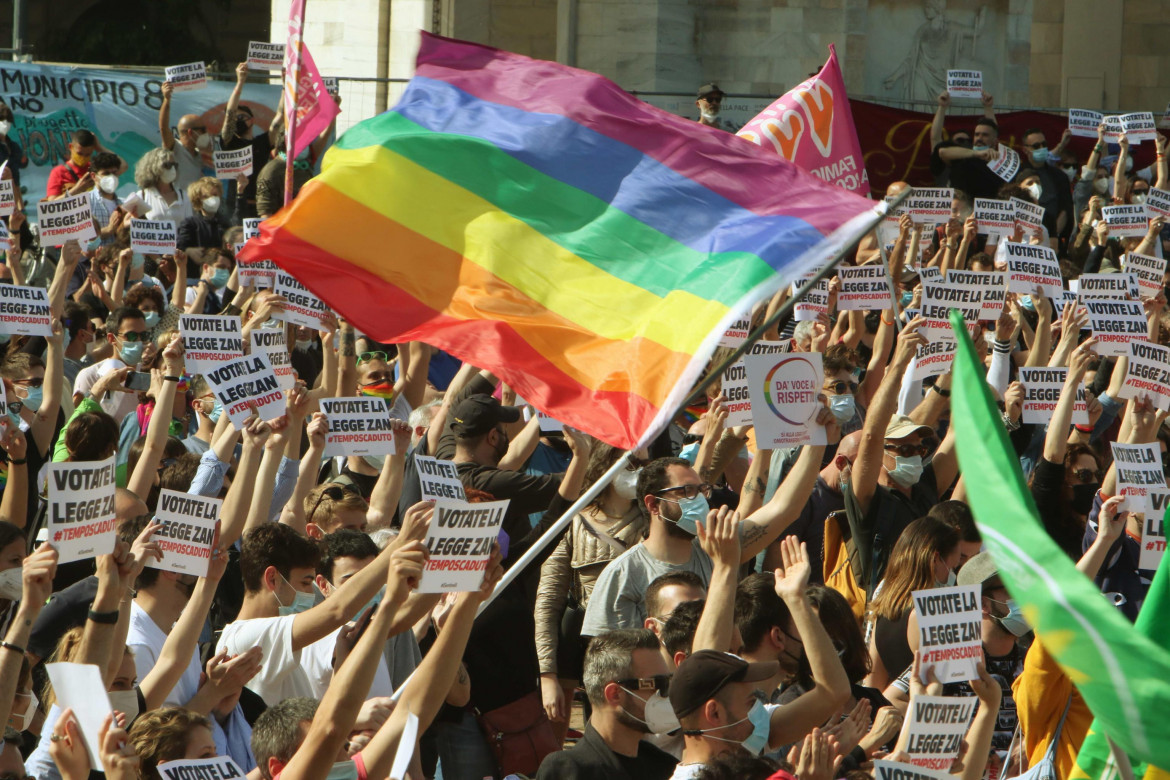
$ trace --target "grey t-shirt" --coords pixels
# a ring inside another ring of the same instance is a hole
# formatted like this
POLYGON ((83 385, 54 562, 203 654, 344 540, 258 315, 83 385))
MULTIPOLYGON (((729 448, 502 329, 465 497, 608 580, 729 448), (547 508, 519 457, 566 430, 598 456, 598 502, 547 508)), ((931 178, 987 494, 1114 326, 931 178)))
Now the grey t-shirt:
POLYGON ((610 630, 625 628, 642 628, 646 616, 644 594, 648 584, 661 575, 678 571, 694 572, 707 586, 712 572, 712 563, 708 555, 702 550, 697 537, 692 542, 692 555, 685 564, 667 564, 652 557, 643 544, 638 544, 610 562, 599 576, 588 603, 581 633, 586 636, 595 636, 610 630))

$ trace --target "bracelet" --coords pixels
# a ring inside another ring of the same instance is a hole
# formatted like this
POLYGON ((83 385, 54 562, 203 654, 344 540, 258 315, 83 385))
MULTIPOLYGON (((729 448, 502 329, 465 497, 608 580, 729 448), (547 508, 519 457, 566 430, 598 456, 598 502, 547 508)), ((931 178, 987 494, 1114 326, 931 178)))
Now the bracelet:
POLYGON ((942 397, 947 398, 951 396, 951 391, 940 387, 936 384, 931 385, 931 389, 942 397))
POLYGON ((948 249, 952 249, 953 250, 957 249, 957 244, 949 242, 948 241, 945 245, 948 249))
POLYGON ((21 655, 25 655, 26 649, 6 641, 0 641, 0 648, 6 649, 21 655))
POLYGON ((1018 420, 1013 420, 1007 412, 1002 412, 1001 417, 1007 431, 1012 432, 1018 430, 1021 426, 1021 422, 1018 420))
MULTIPOLYGON (((9 459, 9 465, 24 465, 27 463, 27 459, 9 459)), ((0 644, 0 648, 4 645, 0 644)))
POLYGON ((1080 433, 1085 434, 1091 434, 1093 431, 1093 426, 1085 426, 1078 424, 1073 427, 1080 433))
POLYGON ((1105 150, 1105 144, 1101 143, 1099 143, 1094 147, 1094 152, 1095 150, 1098 154, 1099 153, 1105 150))
POLYGON ((896 324, 894 320, 887 320, 884 316, 884 310, 881 316, 881 323, 888 326, 892 326, 896 324))
POLYGON ((87 616, 89 620, 96 623, 112 625, 117 623, 120 614, 120 610, 114 610, 107 612, 97 612, 90 609, 87 616))
POLYGON ((181 380, 181 376, 165 375, 162 377, 163 381, 169 381, 180 382, 181 380))

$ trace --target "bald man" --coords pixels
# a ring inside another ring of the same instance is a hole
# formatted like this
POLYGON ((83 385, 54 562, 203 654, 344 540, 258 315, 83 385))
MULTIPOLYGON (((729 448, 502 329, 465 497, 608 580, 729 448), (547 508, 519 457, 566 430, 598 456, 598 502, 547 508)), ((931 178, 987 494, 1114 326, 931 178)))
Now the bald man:
POLYGON ((210 157, 213 147, 214 136, 209 133, 204 117, 194 114, 183 115, 179 120, 176 128, 172 130, 170 123, 170 115, 173 86, 169 81, 162 86, 163 101, 159 113, 159 129, 163 147, 174 154, 178 168, 178 175, 172 186, 186 195, 187 186, 205 174, 213 174, 213 167, 205 166, 202 155, 206 154, 210 157))

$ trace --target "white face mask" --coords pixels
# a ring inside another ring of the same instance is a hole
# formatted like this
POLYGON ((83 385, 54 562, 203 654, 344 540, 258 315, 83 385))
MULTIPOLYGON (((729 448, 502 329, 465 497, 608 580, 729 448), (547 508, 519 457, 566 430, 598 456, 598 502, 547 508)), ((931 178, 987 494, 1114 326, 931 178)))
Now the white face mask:
POLYGON ((23 712, 19 713, 13 712, 12 717, 16 719, 19 723, 14 727, 19 731, 25 731, 30 727, 39 702, 34 692, 30 690, 25 694, 18 693, 18 695, 26 695, 28 698, 28 703, 23 712))
POLYGON ((139 712, 139 708, 137 691, 133 689, 128 691, 112 691, 108 692, 108 696, 110 704, 113 710, 124 713, 126 717, 127 725, 133 722, 139 712))
POLYGON ((114 175, 107 175, 100 177, 98 183, 101 190, 108 194, 112 194, 116 191, 118 184, 118 177, 114 175))
POLYGON ((210 148, 213 142, 213 137, 208 133, 201 133, 196 139, 195 144, 198 149, 203 150, 210 148))
MULTIPOLYGON (((656 690, 645 702, 644 718, 639 718, 623 708, 623 712, 633 719, 645 724, 650 733, 657 734, 668 734, 680 728, 681 725, 676 716, 669 700, 656 690)), ((622 690, 636 697, 634 692, 622 686, 622 690)))
POLYGON ((176 179, 178 175, 177 168, 163 168, 160 178, 163 182, 169 184, 173 183, 176 179))
POLYGON ((202 206, 204 213, 213 214, 218 211, 221 201, 219 197, 213 196, 204 199, 202 206))
POLYGON ((641 470, 633 471, 625 469, 617 475, 612 483, 616 494, 620 497, 629 500, 634 500, 637 498, 636 491, 636 484, 641 470))
POLYGON ((1033 183, 1026 186, 1025 189, 1031 194, 1034 199, 1039 200, 1042 193, 1042 186, 1038 183, 1033 183))
POLYGON ((1098 194, 1105 194, 1108 190, 1108 178, 1099 178, 1094 180, 1093 186, 1094 191, 1098 194))
POLYGON ((21 599, 22 595, 22 568, 17 567, 0 572, 0 597, 12 601, 17 601, 21 599))
POLYGON ((0 135, 7 136, 12 127, 12 123, 7 120, 0 120, 0 135))

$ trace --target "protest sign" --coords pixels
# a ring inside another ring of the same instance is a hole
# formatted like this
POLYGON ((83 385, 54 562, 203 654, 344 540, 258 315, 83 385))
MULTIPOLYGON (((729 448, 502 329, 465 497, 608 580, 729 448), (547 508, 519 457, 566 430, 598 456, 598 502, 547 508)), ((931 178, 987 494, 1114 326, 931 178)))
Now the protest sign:
POLYGON ((278 71, 282 69, 285 50, 285 44, 257 41, 250 41, 248 45, 246 62, 249 69, 260 70, 278 71))
POLYGON ((1148 398, 1155 407, 1162 410, 1170 410, 1170 348, 1147 341, 1130 341, 1127 345, 1128 364, 1125 380, 1118 394, 1121 399, 1137 399, 1148 398))
POLYGON ((425 543, 430 556, 426 563, 417 589, 419 593, 463 592, 477 590, 482 583, 493 544, 497 540, 502 522, 509 504, 508 500, 472 504, 452 498, 441 498, 436 501, 425 543))
POLYGON ((1117 357, 1128 355, 1127 344, 1132 341, 1148 341, 1148 324, 1141 303, 1136 301, 1104 300, 1083 299, 1079 300, 1085 307, 1089 316, 1089 324, 1094 336, 1097 340, 1096 350, 1099 355, 1117 357))
POLYGON ((131 250, 136 253, 162 255, 173 255, 176 249, 176 226, 173 220, 151 220, 131 218, 130 223, 130 230, 131 250))
POLYGON ((777 449, 804 444, 825 444, 827 440, 824 427, 816 422, 817 413, 823 406, 818 397, 824 381, 822 355, 814 352, 779 355, 756 355, 743 357, 750 388, 752 420, 755 427, 758 446, 767 449, 777 449))
POLYGON ((1013 203, 1009 201, 995 199, 975 198, 974 203, 974 214, 976 221, 976 228, 978 233, 999 239, 1010 239, 1014 233, 1015 227, 1016 212, 1013 203))
POLYGON ((417 739, 420 722, 418 716, 409 711, 406 716, 406 720, 389 774, 388 780, 405 780, 407 772, 417 746, 417 739))
MULTIPOLYGON (((828 312, 828 300, 829 296, 828 279, 821 280, 812 286, 794 306, 794 321, 815 321, 823 314, 827 316, 828 312)), ((812 280, 813 274, 807 274, 791 284, 791 291, 794 296, 812 280)))
POLYGON ((1007 265, 1007 291, 1032 295, 1037 287, 1041 288, 1045 297, 1056 298, 1061 295, 1063 288, 1059 261, 1054 250, 1047 246, 1008 242, 1002 242, 997 250, 997 254, 1001 254, 1007 265))
POLYGON ((219 520, 222 503, 220 499, 200 496, 178 491, 163 489, 159 494, 155 518, 164 526, 153 535, 163 553, 162 559, 148 558, 147 566, 163 570, 206 577, 214 545, 216 524, 219 520))
POLYGON ((891 244, 896 241, 900 231, 901 217, 906 213, 903 204, 893 205, 899 196, 887 196, 883 199, 886 206, 885 216, 878 228, 878 237, 883 245, 891 244))
POLYGON ((1149 220, 1144 205, 1116 205, 1102 207, 1102 214, 1109 229, 1110 238, 1144 237, 1149 230, 1149 220))
POLYGON ((1162 190, 1151 186, 1148 192, 1144 205, 1147 218, 1152 219, 1159 216, 1166 218, 1170 218, 1170 191, 1162 190))
POLYGON ((1160 449, 1157 443, 1133 444, 1126 444, 1111 442, 1117 485, 1117 494, 1126 497, 1119 511, 1141 512, 1146 508, 1148 490, 1153 489, 1166 490, 1166 479, 1162 469, 1160 449))
POLYGON ((415 462, 420 481, 422 500, 432 500, 446 498, 462 500, 466 498, 463 486, 459 476, 457 467, 453 462, 428 456, 416 455, 415 462))
POLYGON ((259 224, 263 221, 261 218, 244 218, 242 221, 243 231, 243 235, 245 243, 249 240, 260 236, 259 224))
MULTIPOLYGON (((1051 418, 1061 396, 1068 369, 1064 367, 1056 368, 1040 367, 1032 368, 1020 367, 1019 372, 1019 381, 1024 385, 1025 391, 1021 420, 1022 424, 1046 424, 1051 418)), ((1078 386, 1071 422, 1075 425, 1088 425, 1089 421, 1083 383, 1078 386)))
POLYGON ((535 409, 536 408, 523 402, 518 397, 517 405, 523 406, 522 418, 525 423, 529 422, 535 415, 538 420, 538 424, 539 428, 542 433, 555 433, 562 432, 565 427, 563 423, 550 415, 535 409))
POLYGON ((950 280, 928 281, 924 279, 922 283, 921 315, 924 320, 921 330, 929 341, 947 341, 955 338, 948 319, 948 311, 953 308, 961 311, 969 329, 977 325, 981 310, 982 285, 974 285, 950 280))
POLYGON ((92 766, 102 766, 100 755, 100 735, 105 719, 113 710, 98 666, 91 664, 58 662, 45 664, 45 668, 52 685, 57 704, 61 710, 71 709, 75 717, 92 766))
MULTIPOLYGON (((975 274, 981 277, 983 288, 981 296, 981 307, 980 320, 996 320, 1002 313, 1006 304, 1006 274, 1002 271, 990 271, 988 272, 964 272, 968 274, 975 274)), ((958 273, 949 271, 948 276, 952 273, 958 273)))
POLYGON ((952 188, 915 188, 903 203, 904 209, 911 217, 915 224, 932 226, 949 222, 951 215, 951 211, 954 192, 952 188))
POLYGON ((952 339, 948 341, 938 341, 918 346, 912 372, 912 379, 921 380, 934 376, 938 376, 949 372, 958 343, 952 339))
POLYGON ((1145 141, 1154 141, 1156 133, 1156 125, 1153 114, 1149 112, 1135 112, 1124 114, 1119 117, 1122 129, 1132 145, 1137 145, 1145 141))
POLYGON ((254 408, 261 420, 267 421, 281 416, 285 412, 284 394, 265 353, 256 353, 218 364, 214 369, 204 372, 204 377, 210 384, 232 423, 237 429, 241 429, 254 408))
MULTIPOLYGON (((727 428, 752 424, 752 419, 749 383, 742 357, 723 371, 721 390, 725 400, 724 405, 728 415, 725 424, 727 428)), ((753 344, 745 354, 753 356, 760 355, 773 355, 788 352, 787 344, 783 342, 768 342, 760 341, 753 344)))
POLYGON ((944 684, 978 679, 975 662, 983 660, 982 630, 981 585, 941 587, 924 590, 912 591, 912 598, 917 617, 922 678, 925 684, 927 668, 932 666, 936 678, 944 684))
POLYGON ((90 200, 90 194, 86 192, 78 195, 65 197, 54 200, 40 200, 37 205, 39 239, 42 246, 61 246, 70 239, 85 242, 97 237, 90 200))
POLYGON ((287 391, 292 389, 295 384, 296 377, 291 362, 291 357, 287 346, 285 330, 283 326, 279 328, 256 328, 250 331, 250 354, 262 353, 266 355, 282 390, 287 391))
POLYGON ((1068 126, 1071 133, 1074 137, 1097 138, 1097 130, 1103 119, 1103 114, 1100 112, 1082 109, 1070 109, 1068 115, 1068 126))
POLYGON ((321 411, 326 415, 328 426, 324 456, 329 457, 336 456, 395 455, 396 451, 389 404, 386 398, 362 396, 325 399, 320 400, 321 411))
POLYGON ((1022 199, 1013 197, 1010 202, 1015 212, 1015 220, 1023 231, 1033 233, 1040 233, 1043 227, 1044 211, 1042 207, 1022 199))
POLYGON ((930 282, 941 283, 943 279, 941 269, 937 266, 925 266, 919 269, 919 277, 922 282, 930 282))
POLYGON ((1102 118, 1102 122, 1105 126, 1102 140, 1107 144, 1116 144, 1118 141, 1123 131, 1120 116, 1116 115, 1107 115, 1102 118))
POLYGON ((1130 252, 1122 256, 1122 268, 1124 272, 1134 274, 1137 278, 1139 289, 1140 297, 1145 298, 1153 297, 1163 290, 1163 284, 1166 262, 1166 258, 1130 252))
POLYGON ((16 206, 15 186, 13 180, 9 179, 0 179, 0 217, 7 217, 14 213, 16 206))
POLYGON ((976 696, 934 696, 922 694, 912 698, 903 727, 902 736, 911 765, 947 772, 958 756, 963 738, 974 716, 978 700, 976 696))
POLYGON ((873 760, 874 780, 954 780, 955 776, 944 770, 934 770, 905 763, 883 760, 873 760))
POLYGON ((197 374, 204 374, 213 369, 243 355, 242 328, 240 316, 182 314, 180 318, 180 329, 184 350, 184 361, 189 370, 197 374))
POLYGON ((0 382, 0 433, 6 431, 9 425, 12 424, 8 414, 7 392, 3 382, 0 382))
MULTIPOLYGON (((242 286, 250 286, 257 290, 264 289, 273 289, 275 282, 275 276, 279 268, 272 260, 260 260, 248 262, 240 261, 237 267, 238 280, 242 286)), ((238 246, 242 248, 242 244, 238 246)))
POLYGON ((996 158, 988 162, 987 166, 990 171, 1008 183, 1014 179, 1020 168, 1020 156, 1015 150, 1000 143, 998 147, 998 154, 996 158))
POLYGON ((322 82, 327 93, 336 98, 339 94, 339 78, 337 77, 322 76, 322 82))
POLYGON ((975 70, 957 70, 947 69, 947 91, 952 98, 981 100, 983 92, 982 72, 975 70))
POLYGON ((1142 534, 1138 565, 1138 569, 1144 571, 1157 571, 1166 550, 1166 538, 1164 524, 1167 505, 1170 501, 1170 492, 1162 489, 1150 489, 1147 494, 1146 506, 1141 518, 1142 524, 1142 534))
POLYGON ((234 778, 245 778, 245 773, 229 756, 218 756, 213 758, 201 759, 183 759, 160 763, 155 767, 162 780, 230 780, 234 778))
POLYGON ((857 267, 840 267, 837 272, 840 283, 837 302, 838 311, 859 310, 871 311, 889 309, 892 303, 889 280, 883 266, 879 264, 873 264, 857 267))
POLYGON ((1136 276, 1131 274, 1105 273, 1083 273, 1077 279, 1077 292, 1080 298, 1129 300, 1137 298, 1139 293, 1136 276))
POLYGON ((181 65, 165 67, 165 81, 170 83, 173 87, 174 92, 192 91, 205 88, 207 84, 207 75, 204 61, 181 65))
POLYGON ((116 539, 115 496, 115 456, 102 461, 59 462, 48 464, 48 541, 58 552, 60 564, 113 553, 116 539))
POLYGON ((0 289, 0 333, 51 337, 53 318, 50 310, 46 289, 39 287, 20 286, 12 284, 1 284, 0 289))
POLYGON ((335 321, 332 317, 326 304, 291 275, 278 269, 275 274, 274 291, 285 299, 284 311, 272 314, 273 318, 319 331, 333 330, 335 321))
POLYGON ((213 154, 213 162, 217 179, 235 180, 238 175, 250 176, 253 171, 252 146, 248 145, 236 150, 215 150, 213 154))
POLYGON ((718 342, 718 347, 725 347, 736 348, 744 342, 749 334, 751 326, 751 319, 747 316, 738 319, 725 332, 718 342))

